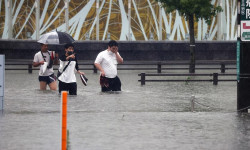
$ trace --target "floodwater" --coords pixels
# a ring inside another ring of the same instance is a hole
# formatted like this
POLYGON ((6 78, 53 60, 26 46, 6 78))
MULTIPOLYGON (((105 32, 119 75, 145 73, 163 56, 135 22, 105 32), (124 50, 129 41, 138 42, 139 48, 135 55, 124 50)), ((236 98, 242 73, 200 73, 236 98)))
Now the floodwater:
MULTIPOLYGON (((153 73, 156 71, 125 71, 121 70, 117 72, 122 82, 122 92, 101 93, 98 81, 99 75, 85 70, 86 75, 89 79, 88 86, 84 86, 80 81, 79 75, 77 76, 78 82, 78 96, 68 96, 68 119, 69 141, 69 149, 74 150, 165 150, 169 149, 180 150, 192 150, 194 149, 205 150, 211 149, 216 150, 250 150, 250 114, 246 113, 236 113, 236 107, 237 87, 235 82, 219 82, 217 86, 209 82, 148 82, 143 86, 140 85, 138 73, 147 72, 153 73), (190 99, 193 94, 195 97, 195 112, 191 112, 191 108, 190 99)), ((33 74, 28 74, 27 71, 6 71, 4 110, 0 116, 0 150, 58 150, 61 146, 60 105, 61 107, 59 92, 48 91, 40 91, 37 77, 38 71, 33 71, 33 74)), ((178 79, 181 77, 153 77, 162 79, 169 78, 178 79)), ((177 71, 163 71, 166 73, 173 73, 177 71)), ((206 71, 210 73, 216 72, 212 70, 206 71)), ((197 73, 204 73, 204 71, 197 71, 197 73)), ((197 79, 201 77, 191 77, 197 79)))

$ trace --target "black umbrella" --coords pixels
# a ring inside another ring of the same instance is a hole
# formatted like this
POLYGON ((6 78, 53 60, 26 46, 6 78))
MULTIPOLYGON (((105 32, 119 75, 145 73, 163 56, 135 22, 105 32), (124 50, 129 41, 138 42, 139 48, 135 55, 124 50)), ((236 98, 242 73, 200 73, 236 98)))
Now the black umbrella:
POLYGON ((49 44, 58 44, 73 43, 75 40, 68 34, 64 32, 54 31, 47 33, 42 35, 38 41, 38 43, 49 44))

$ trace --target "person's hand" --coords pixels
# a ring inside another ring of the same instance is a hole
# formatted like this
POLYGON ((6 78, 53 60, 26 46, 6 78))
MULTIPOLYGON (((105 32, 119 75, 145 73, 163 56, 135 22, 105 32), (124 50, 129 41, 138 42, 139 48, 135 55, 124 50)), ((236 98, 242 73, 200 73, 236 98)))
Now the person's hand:
POLYGON ((69 58, 75 59, 75 54, 70 54, 72 55, 67 56, 67 60, 71 59, 69 58))
POLYGON ((81 75, 83 74, 84 76, 85 73, 80 71, 76 71, 81 75))
POLYGON ((118 51, 118 47, 117 47, 114 46, 110 48, 110 51, 116 54, 117 54, 118 51))
POLYGON ((73 54, 69 56, 70 58, 75 59, 75 54, 73 54))
POLYGON ((39 62, 40 65, 43 65, 44 63, 44 61, 39 62))
POLYGON ((101 71, 101 76, 105 77, 105 72, 103 71, 101 71))
POLYGON ((118 47, 116 47, 113 52, 113 53, 117 54, 118 50, 118 47))

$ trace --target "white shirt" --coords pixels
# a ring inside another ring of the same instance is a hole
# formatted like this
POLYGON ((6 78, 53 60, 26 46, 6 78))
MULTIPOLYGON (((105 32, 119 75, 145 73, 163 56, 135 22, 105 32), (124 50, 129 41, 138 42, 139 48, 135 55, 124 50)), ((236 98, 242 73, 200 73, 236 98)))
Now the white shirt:
MULTIPOLYGON (((75 74, 76 68, 75 70, 76 62, 77 61, 71 61, 69 65, 66 69, 60 76, 58 79, 59 80, 65 83, 71 83, 76 82, 76 78, 75 74)), ((64 61, 60 60, 60 62, 59 71, 62 72, 65 67, 68 63, 70 61, 64 61)))
POLYGON ((96 59, 95 62, 96 63, 100 64, 103 69, 105 73, 105 77, 110 78, 115 78, 117 75, 117 63, 118 65, 117 59, 115 53, 112 52, 107 50, 105 50, 103 51, 98 54, 96 59))
MULTIPOLYGON (((51 54, 52 55, 52 51, 49 51, 42 54, 44 55, 42 56, 41 51, 40 51, 35 54, 33 62, 40 62, 44 61, 44 58, 43 57, 44 56, 47 63, 49 63, 51 58, 50 57, 51 54), (50 53, 50 55, 49 56, 48 52, 50 53)), ((47 68, 46 69, 44 73, 43 71, 43 67, 46 67, 46 66, 41 65, 40 68, 39 72, 39 76, 48 76, 54 73, 53 68, 53 67, 49 69, 47 68)))

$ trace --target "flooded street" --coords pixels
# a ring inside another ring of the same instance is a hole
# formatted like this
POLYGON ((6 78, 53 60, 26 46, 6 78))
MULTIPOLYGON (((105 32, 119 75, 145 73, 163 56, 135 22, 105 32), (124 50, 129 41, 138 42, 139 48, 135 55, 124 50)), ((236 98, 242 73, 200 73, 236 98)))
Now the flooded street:
MULTIPOLYGON (((250 113, 236 113, 237 99, 237 87, 236 82, 219 82, 217 86, 209 82, 148 82, 143 86, 137 81, 141 78, 137 75, 144 71, 119 71, 118 73, 122 83, 122 92, 102 93, 99 84, 99 74, 93 74, 92 71, 84 71, 88 79, 88 86, 84 86, 81 82, 79 76, 77 76, 78 84, 78 96, 68 96, 68 117, 69 145, 71 150, 164 150, 168 149, 189 150, 197 149, 204 150, 208 149, 219 150, 250 150, 250 113), (195 112, 191 112, 191 108, 190 99, 193 94, 195 97, 195 112)), ((38 72, 33 70, 33 74, 28 74, 27 71, 6 71, 4 111, 0 115, 0 150, 15 150, 19 149, 28 150, 55 150, 61 148, 61 136, 60 111, 61 107, 60 96, 57 91, 39 91, 38 72)), ((181 77, 168 77, 177 79, 181 77)), ((209 73, 214 72, 209 69, 209 73)), ((157 77, 162 79, 166 77, 157 77)))

